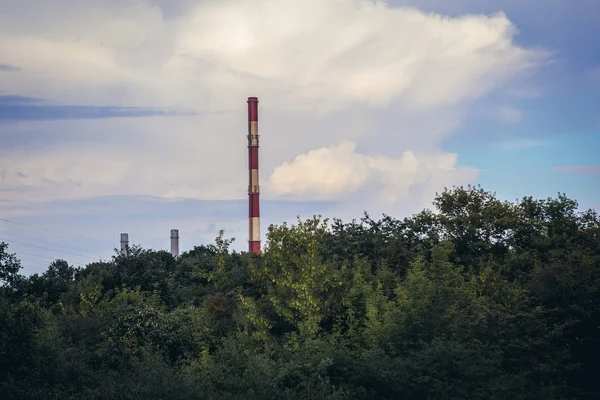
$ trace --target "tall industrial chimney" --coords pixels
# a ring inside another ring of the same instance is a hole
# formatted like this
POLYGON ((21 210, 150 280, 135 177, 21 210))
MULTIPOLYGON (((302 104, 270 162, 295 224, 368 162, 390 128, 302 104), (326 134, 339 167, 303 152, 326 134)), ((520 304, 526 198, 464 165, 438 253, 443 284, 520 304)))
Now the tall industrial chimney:
POLYGON ((121 249, 122 251, 126 249, 129 244, 129 242, 128 233, 121 233, 120 237, 120 241, 121 249))
POLYGON ((259 162, 258 154, 259 146, 258 123, 258 97, 249 97, 247 101, 248 105, 248 143, 249 165, 249 184, 248 188, 249 200, 249 252, 260 254, 260 230, 259 181, 259 162))
POLYGON ((173 228, 170 232, 171 254, 173 257, 177 257, 179 253, 179 237, 178 230, 173 228))

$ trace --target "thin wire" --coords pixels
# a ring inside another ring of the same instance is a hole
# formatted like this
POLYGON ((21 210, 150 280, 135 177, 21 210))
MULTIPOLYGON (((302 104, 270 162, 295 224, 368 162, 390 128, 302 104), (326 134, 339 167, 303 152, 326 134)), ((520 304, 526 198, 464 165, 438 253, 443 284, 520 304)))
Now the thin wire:
POLYGON ((18 252, 18 254, 22 254, 30 256, 38 257, 43 259, 44 261, 49 260, 55 261, 51 257, 40 255, 24 252, 18 252))
MULTIPOLYGON (((52 262, 44 262, 39 260, 24 258, 18 258, 21 263, 21 267, 24 268, 30 268, 29 265, 32 264, 43 266, 43 268, 42 272, 43 272, 47 271, 49 267, 54 263, 52 262)), ((69 262, 65 260, 68 264, 69 265, 73 267, 82 268, 82 266, 69 262)))
MULTIPOLYGON (((36 260, 21 259, 21 261, 25 261, 27 263, 25 267, 25 265, 21 265, 23 269, 24 268, 30 269, 44 273, 48 271, 50 264, 43 263, 35 261, 36 260), (43 268, 37 267, 31 267, 30 264, 34 264, 36 265, 43 266, 43 268)), ((72 267, 79 267, 79 266, 69 263, 67 264, 72 267)))
POLYGON ((2 218, 0 218, 0 221, 13 224, 25 226, 42 230, 55 233, 76 237, 100 243, 114 245, 114 243, 109 242, 91 238, 79 235, 53 230, 46 228, 38 226, 23 223, 12 221, 2 218))
POLYGON ((43 260, 27 258, 19 257, 17 258, 21 261, 25 261, 35 263, 40 263, 46 265, 52 264, 43 260))
MULTIPOLYGON (((21 267, 24 269, 32 270, 36 272, 45 273, 48 269, 57 259, 50 261, 46 261, 33 259, 25 258, 19 256, 17 257, 21 263, 21 267), (43 268, 29 266, 32 264, 43 266, 43 268), (25 262, 25 265, 22 263, 25 262)), ((61 259, 67 262, 70 266, 83 268, 83 265, 71 262, 72 261, 61 259)), ((23 254, 30 254, 28 253, 20 253, 23 254)))
POLYGON ((26 266, 21 266, 23 270, 26 270, 31 273, 35 273, 40 275, 43 274, 47 271, 47 268, 43 268, 39 267, 31 266, 29 264, 26 266))
POLYGON ((72 265, 81 266, 80 264, 58 257, 57 258, 53 258, 36 254, 24 252, 18 252, 16 257, 20 259, 21 260, 25 260, 20 256, 21 254, 25 255, 38 258, 39 259, 34 261, 37 261, 47 263, 49 265, 55 261, 59 259, 61 259, 68 262, 68 263, 72 265))
POLYGON ((5 241, 11 243, 20 244, 25 246, 37 248, 45 250, 53 251, 71 255, 90 259, 95 261, 97 259, 92 257, 91 257, 74 253, 72 253, 55 249, 39 246, 29 244, 12 240, 5 239, 0 237, 0 241, 5 241))
MULTIPOLYGON (((25 258, 24 258, 17 254, 17 257, 21 263, 22 269, 26 270, 30 270, 37 273, 38 272, 42 274, 48 271, 48 269, 52 263, 56 261, 57 259, 51 261, 47 261, 25 258), (31 264, 37 265, 33 267, 31 264), (42 266, 44 267, 37 267, 42 266)), ((67 262, 70 266, 75 267, 82 267, 82 265, 74 263, 70 261, 62 259, 62 260, 67 262)), ((29 253, 19 253, 22 254, 26 254, 30 255, 37 256, 29 253)))
POLYGON ((10 232, 4 232, 2 233, 17 236, 23 238, 42 242, 55 246, 64 247, 79 251, 81 251, 92 254, 100 256, 100 254, 84 249, 71 246, 67 245, 64 245, 47 241, 43 239, 31 237, 14 233, 10 232))
POLYGON ((47 269, 50 265, 45 263, 38 260, 33 260, 24 258, 20 258, 20 261, 25 262, 29 264, 34 264, 43 266, 47 269))

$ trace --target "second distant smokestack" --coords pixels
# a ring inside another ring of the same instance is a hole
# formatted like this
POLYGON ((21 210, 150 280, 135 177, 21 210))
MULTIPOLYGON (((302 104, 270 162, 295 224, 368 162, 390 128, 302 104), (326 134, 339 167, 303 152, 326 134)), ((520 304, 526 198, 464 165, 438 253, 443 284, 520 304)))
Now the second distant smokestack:
POLYGON ((249 251, 256 254, 260 253, 260 214, 259 195, 260 191, 259 186, 259 164, 258 155, 259 145, 258 122, 258 97, 249 97, 247 101, 248 105, 248 145, 249 167, 249 184, 248 188, 249 200, 249 251))
POLYGON ((121 240, 120 238, 121 249, 122 251, 126 249, 129 244, 129 242, 128 233, 121 233, 121 240))
POLYGON ((171 248, 171 254, 173 257, 177 257, 179 253, 179 237, 178 230, 173 228, 170 232, 171 248))

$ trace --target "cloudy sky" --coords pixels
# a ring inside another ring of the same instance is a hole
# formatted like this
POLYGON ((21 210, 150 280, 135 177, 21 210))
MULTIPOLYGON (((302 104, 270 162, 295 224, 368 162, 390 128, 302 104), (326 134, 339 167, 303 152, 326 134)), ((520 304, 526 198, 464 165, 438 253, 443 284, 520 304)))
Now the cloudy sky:
POLYGON ((508 201, 527 195, 548 197, 564 191, 584 208, 600 208, 600 0, 389 0, 98 0, 90 3, 77 0, 0 0, 0 237, 22 258, 26 273, 40 271, 56 256, 78 265, 112 256, 121 232, 129 232, 131 243, 168 250, 170 228, 180 229, 181 250, 212 241, 220 229, 236 239, 234 249, 247 248, 247 96, 259 96, 262 239, 269 224, 317 214, 348 219, 360 217, 363 211, 404 217, 429 206, 435 193, 453 185, 480 184, 508 201))

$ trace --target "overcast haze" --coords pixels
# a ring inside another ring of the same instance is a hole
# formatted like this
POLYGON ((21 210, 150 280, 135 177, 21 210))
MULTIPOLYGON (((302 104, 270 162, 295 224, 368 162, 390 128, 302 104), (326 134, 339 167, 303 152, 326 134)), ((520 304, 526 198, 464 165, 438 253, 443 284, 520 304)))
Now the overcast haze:
POLYGON ((0 1, 0 220, 0 235, 24 260, 25 271, 42 271, 49 260, 59 256, 77 265, 111 256, 122 232, 129 232, 131 243, 168 250, 170 228, 180 229, 181 251, 212 241, 220 229, 236 239, 235 249, 247 248, 247 96, 259 97, 262 240, 269 224, 317 214, 348 219, 361 217, 363 210, 403 217, 429 206, 435 193, 453 185, 478 184, 508 200, 527 195, 553 197, 560 191, 579 201, 582 208, 600 208, 600 44, 600 1, 426 0, 377 2, 364 0, 233 0, 27 1, 0 1))

